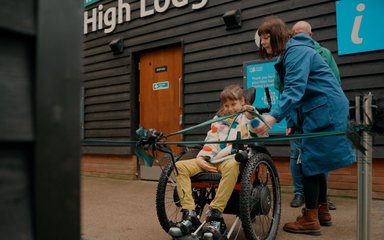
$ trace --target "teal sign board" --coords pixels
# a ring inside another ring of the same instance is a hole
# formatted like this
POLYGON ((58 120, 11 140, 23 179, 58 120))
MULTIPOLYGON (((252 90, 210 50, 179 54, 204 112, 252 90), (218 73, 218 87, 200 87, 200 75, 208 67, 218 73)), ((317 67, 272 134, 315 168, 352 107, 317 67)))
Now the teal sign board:
POLYGON ((159 90, 168 89, 169 87, 169 82, 167 81, 163 82, 159 82, 153 83, 153 89, 154 91, 159 90))
POLYGON ((101 0, 85 0, 84 3, 84 5, 85 7, 93 4, 100 1, 101 0))
POLYGON ((340 55, 384 49, 384 33, 382 25, 384 21, 384 0, 339 0, 336 4, 337 31, 338 53, 340 55))
MULTIPOLYGON (((279 98, 279 94, 278 90, 274 88, 275 69, 274 67, 275 61, 253 61, 244 63, 244 78, 245 82, 244 84, 245 88, 256 87, 256 94, 255 101, 253 104, 255 107, 262 108, 268 107, 267 99, 264 88, 268 87, 269 89, 272 102, 272 110, 276 107, 279 98)), ((285 133, 286 129, 286 121, 284 120, 279 123, 274 124, 274 125, 270 131, 270 133, 285 133)))

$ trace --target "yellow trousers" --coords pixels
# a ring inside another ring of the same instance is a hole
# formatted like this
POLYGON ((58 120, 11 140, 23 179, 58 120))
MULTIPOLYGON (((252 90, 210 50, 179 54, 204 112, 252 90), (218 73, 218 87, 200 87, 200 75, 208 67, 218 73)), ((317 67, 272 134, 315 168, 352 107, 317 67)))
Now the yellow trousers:
MULTIPOLYGON (((239 173, 239 163, 233 158, 214 165, 222 175, 214 200, 211 202, 210 206, 219 210, 223 212, 236 184, 239 173)), ((190 177, 191 177, 201 172, 206 171, 201 168, 197 165, 196 159, 186 160, 178 161, 176 164, 177 169, 179 174, 176 177, 178 194, 180 198, 181 204, 183 209, 194 210, 195 206, 194 200, 192 196, 192 190, 190 177)))

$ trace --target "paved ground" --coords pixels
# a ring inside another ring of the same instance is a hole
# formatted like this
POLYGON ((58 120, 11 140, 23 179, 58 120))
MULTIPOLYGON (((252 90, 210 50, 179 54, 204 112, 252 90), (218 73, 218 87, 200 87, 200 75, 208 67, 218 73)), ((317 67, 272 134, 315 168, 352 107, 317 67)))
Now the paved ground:
MULTIPOLYGON (((137 181, 117 180, 105 178, 87 177, 82 177, 81 211, 82 225, 82 236, 84 240, 168 240, 172 239, 162 230, 157 220, 155 206, 155 200, 156 182, 144 181, 137 181)), ((330 227, 322 227, 322 236, 310 236, 294 234, 290 234, 283 231, 282 227, 285 222, 294 220, 299 214, 300 210, 289 207, 289 202, 292 198, 292 194, 283 193, 282 198, 282 214, 281 218, 280 229, 276 239, 279 240, 287 239, 304 240, 308 239, 325 240, 335 239, 340 240, 351 240, 356 239, 356 224, 357 200, 353 198, 344 198, 332 196, 332 200, 337 206, 337 211, 331 211, 333 219, 334 225, 330 227)), ((372 204, 371 229, 371 240, 383 239, 384 233, 384 201, 374 200, 372 204)), ((228 225, 233 221, 233 216, 229 215, 225 219, 228 225)), ((240 232, 238 239, 245 239, 240 232)))

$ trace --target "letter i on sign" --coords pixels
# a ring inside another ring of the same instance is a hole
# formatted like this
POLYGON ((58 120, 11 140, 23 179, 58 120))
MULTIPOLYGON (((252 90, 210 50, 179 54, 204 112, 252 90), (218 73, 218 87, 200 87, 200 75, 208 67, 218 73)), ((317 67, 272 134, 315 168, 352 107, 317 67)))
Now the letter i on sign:
MULTIPOLYGON (((363 40, 363 38, 359 37, 359 32, 362 20, 363 15, 358 15, 357 17, 356 15, 354 22, 351 35, 351 39, 354 44, 362 44, 363 40)), ((365 9, 365 4, 361 3, 356 6, 356 10, 359 12, 363 12, 365 9)))

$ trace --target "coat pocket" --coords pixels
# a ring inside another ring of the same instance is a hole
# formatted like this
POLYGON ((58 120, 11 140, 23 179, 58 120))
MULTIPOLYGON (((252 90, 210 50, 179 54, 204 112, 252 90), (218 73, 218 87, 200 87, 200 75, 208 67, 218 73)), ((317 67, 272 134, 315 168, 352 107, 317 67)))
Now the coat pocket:
POLYGON ((330 107, 328 104, 327 98, 323 96, 315 98, 312 101, 302 107, 303 129, 304 132, 318 132, 325 129, 329 128, 332 124, 330 113, 330 107))

